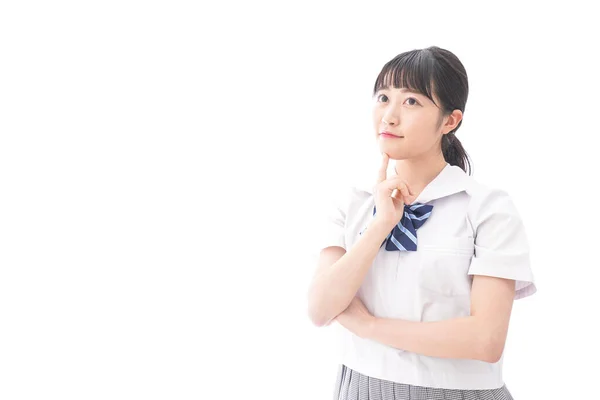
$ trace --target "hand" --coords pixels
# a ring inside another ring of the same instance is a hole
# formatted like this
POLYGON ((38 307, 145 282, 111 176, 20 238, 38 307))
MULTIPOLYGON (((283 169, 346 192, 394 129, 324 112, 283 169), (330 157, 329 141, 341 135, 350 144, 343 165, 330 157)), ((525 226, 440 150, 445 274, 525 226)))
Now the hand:
POLYGON ((340 324, 361 338, 366 338, 370 333, 375 318, 367 309, 363 302, 356 296, 355 296, 346 310, 339 314, 335 319, 340 324))
POLYGON ((376 212, 375 219, 379 219, 385 224, 393 227, 400 221, 404 212, 404 206, 408 201, 407 199, 412 195, 406 183, 400 178, 396 176, 387 178, 387 170, 389 162, 389 157, 386 153, 382 153, 382 163, 379 172, 376 185, 373 191, 375 200, 376 212))

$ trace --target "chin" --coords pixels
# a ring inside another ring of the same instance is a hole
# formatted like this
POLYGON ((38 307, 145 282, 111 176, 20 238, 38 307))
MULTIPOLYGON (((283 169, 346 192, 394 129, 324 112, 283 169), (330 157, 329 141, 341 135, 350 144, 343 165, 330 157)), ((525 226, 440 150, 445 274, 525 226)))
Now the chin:
POLYGON ((406 153, 406 152, 399 149, 393 148, 388 147, 390 146, 384 146, 380 145, 379 148, 380 152, 382 152, 388 154, 389 158, 393 160, 401 160, 406 159, 411 157, 406 153))

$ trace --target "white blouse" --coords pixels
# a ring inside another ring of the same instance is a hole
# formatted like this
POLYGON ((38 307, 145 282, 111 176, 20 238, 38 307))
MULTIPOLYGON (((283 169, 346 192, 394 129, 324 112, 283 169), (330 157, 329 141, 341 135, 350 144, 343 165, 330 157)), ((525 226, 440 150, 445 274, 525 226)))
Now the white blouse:
MULTIPOLYGON (((484 187, 458 167, 447 164, 440 174, 428 184, 414 202, 433 205, 432 215, 417 231, 417 251, 388 251, 382 245, 357 294, 375 317, 403 319, 413 321, 437 321, 470 315, 471 275, 486 275, 516 280, 516 299, 532 295, 536 290, 530 265, 528 240, 520 217, 509 195, 505 191, 484 187)), ((369 339, 360 338, 337 323, 340 332, 341 362, 350 368, 368 376, 411 385, 453 389, 493 389, 503 386, 502 371, 503 356, 496 364, 475 360, 439 358, 426 356, 391 347, 369 339)), ((339 246, 349 250, 360 238, 359 234, 368 224, 373 215, 374 198, 369 187, 354 185, 343 197, 343 201, 331 210, 322 228, 318 250, 330 246, 339 246)))

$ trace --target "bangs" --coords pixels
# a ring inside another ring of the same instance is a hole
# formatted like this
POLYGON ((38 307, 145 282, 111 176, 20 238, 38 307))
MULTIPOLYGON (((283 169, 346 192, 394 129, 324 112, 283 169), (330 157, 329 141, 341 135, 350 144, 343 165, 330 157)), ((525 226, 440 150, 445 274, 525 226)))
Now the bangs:
POLYGON ((428 51, 418 50, 414 50, 399 55, 384 65, 376 80, 374 87, 373 96, 380 90, 387 88, 407 88, 413 92, 421 94, 429 98, 433 103, 437 105, 433 98, 433 90, 432 85, 434 60, 428 51))

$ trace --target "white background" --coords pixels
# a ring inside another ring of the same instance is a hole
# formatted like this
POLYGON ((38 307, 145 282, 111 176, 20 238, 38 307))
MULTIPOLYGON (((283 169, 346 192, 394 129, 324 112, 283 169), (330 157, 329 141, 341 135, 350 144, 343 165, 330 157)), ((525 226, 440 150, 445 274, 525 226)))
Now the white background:
POLYGON ((5 1, 0 9, 0 399, 332 399, 336 367, 333 329, 312 327, 306 314, 306 290, 314 268, 313 230, 332 195, 351 177, 376 173, 370 163, 375 151, 371 121, 371 88, 382 64, 403 51, 435 45, 449 49, 461 59, 469 74, 470 94, 459 136, 474 162, 474 178, 509 191, 527 226, 538 293, 515 304, 505 355, 504 378, 515 399, 590 398, 597 395, 598 325, 598 165, 598 32, 595 14, 587 2, 501 2, 477 4, 462 2, 306 2, 196 2, 158 1, 51 2, 5 1))

